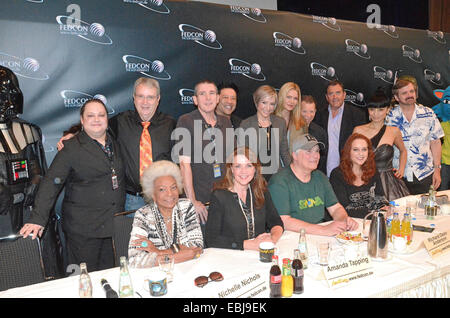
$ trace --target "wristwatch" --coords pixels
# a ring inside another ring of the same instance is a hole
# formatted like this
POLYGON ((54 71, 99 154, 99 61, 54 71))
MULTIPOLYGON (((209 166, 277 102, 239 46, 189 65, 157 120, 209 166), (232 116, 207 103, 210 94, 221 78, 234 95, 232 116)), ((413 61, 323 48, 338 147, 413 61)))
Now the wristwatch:
POLYGON ((441 169, 441 164, 437 165, 434 165, 433 168, 436 169, 438 168, 441 169))

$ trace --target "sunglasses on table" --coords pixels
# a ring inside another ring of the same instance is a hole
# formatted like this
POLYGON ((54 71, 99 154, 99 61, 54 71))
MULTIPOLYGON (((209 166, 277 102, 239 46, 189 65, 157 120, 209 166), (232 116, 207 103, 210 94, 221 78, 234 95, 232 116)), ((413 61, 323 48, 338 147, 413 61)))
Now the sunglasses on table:
POLYGON ((204 287, 210 281, 214 281, 219 282, 217 281, 222 281, 224 278, 222 274, 218 272, 213 272, 208 276, 200 276, 194 279, 195 286, 200 287, 204 287))

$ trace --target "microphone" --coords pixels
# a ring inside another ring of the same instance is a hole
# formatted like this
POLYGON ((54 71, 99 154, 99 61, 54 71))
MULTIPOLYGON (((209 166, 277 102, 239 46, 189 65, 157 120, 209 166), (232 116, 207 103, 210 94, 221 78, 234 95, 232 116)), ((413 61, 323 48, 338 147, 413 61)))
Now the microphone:
POLYGON ((104 290, 106 294, 106 298, 118 298, 118 294, 113 290, 109 284, 106 279, 101 279, 101 283, 104 290))

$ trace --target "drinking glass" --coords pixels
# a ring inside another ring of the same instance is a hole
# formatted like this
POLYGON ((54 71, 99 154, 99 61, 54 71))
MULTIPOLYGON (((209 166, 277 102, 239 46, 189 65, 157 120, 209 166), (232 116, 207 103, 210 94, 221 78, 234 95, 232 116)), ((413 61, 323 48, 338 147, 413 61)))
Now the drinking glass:
POLYGON ((330 243, 328 242, 320 242, 322 243, 318 243, 317 247, 318 253, 318 261, 319 265, 323 266, 327 266, 328 264, 329 257, 330 251, 330 243))
POLYGON ((158 255, 157 258, 158 263, 160 270, 166 273, 167 277, 167 282, 172 282, 173 280, 174 259, 174 254, 164 254, 162 255, 158 255))

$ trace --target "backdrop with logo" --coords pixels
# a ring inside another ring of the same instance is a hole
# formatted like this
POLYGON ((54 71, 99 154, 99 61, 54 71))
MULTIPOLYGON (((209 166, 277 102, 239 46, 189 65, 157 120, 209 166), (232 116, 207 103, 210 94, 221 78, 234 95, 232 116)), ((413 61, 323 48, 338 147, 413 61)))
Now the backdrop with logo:
POLYGON ((210 79, 216 82, 234 81, 240 89, 238 107, 235 113, 244 118, 255 113, 252 94, 259 85, 268 84, 278 89, 284 82, 293 81, 299 84, 303 94, 313 95, 318 101, 320 107, 325 106, 324 90, 329 80, 338 79, 345 84, 348 101, 365 108, 365 100, 380 86, 391 86, 396 74, 411 74, 417 78, 419 85, 419 103, 430 106, 438 103, 431 93, 435 88, 445 89, 449 84, 449 34, 381 25, 376 26, 324 17, 225 5, 161 0, 101 0, 91 1, 7 0, 0 3, 0 64, 13 70, 18 76, 25 100, 23 118, 40 126, 43 131, 45 148, 48 162, 52 162, 56 149, 56 143, 65 129, 79 120, 78 109, 86 99, 96 97, 104 100, 111 116, 133 107, 132 96, 133 83, 140 76, 155 78, 161 83, 161 96, 160 109, 176 118, 194 109, 192 99, 194 84, 203 79, 210 79))

